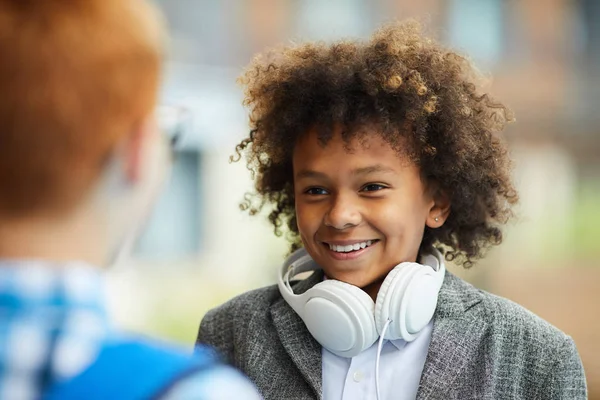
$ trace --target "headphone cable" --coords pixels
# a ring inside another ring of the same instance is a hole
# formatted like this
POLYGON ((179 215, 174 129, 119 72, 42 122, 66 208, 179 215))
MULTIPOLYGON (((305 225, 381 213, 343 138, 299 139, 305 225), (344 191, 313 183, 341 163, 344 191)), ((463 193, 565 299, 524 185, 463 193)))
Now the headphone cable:
POLYGON ((379 375, 379 369, 380 357, 382 349, 384 337, 389 325, 392 321, 393 320, 388 319, 385 324, 379 339, 378 348, 376 359, 375 371, 376 389, 377 399, 380 400, 379 375))

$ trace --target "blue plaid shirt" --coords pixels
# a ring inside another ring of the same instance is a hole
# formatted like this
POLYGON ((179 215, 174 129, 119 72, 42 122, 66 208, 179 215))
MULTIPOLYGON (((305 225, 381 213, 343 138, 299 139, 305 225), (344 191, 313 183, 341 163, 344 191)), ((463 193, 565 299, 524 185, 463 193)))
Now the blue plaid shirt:
MULTIPOLYGON (((58 382, 72 378, 82 372, 94 362, 105 340, 116 333, 107 316, 104 299, 104 280, 100 270, 81 263, 70 263, 66 265, 54 265, 39 261, 5 261, 0 261, 0 399, 13 400, 26 400, 39 399, 45 389, 58 382)), ((227 367, 216 367, 208 373, 193 375, 179 382, 166 396, 167 400, 184 399, 258 399, 259 396, 253 386, 236 371, 227 367)))

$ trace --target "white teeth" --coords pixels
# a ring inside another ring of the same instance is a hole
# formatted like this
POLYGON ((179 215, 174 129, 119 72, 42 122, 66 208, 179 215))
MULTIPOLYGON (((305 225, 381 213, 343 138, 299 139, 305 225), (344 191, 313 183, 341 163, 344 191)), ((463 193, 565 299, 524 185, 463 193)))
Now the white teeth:
POLYGON ((355 251, 366 248, 373 244, 373 241, 369 240, 369 241, 357 243, 350 245, 343 246, 339 245, 329 244, 330 251, 331 250, 336 252, 345 253, 355 251))

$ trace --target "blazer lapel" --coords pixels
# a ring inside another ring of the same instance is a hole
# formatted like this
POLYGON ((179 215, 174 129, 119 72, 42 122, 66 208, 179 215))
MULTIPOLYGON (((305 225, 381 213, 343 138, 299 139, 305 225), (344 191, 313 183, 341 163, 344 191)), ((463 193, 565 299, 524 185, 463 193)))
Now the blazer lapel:
POLYGON ((440 292, 437 309, 434 318, 432 337, 417 396, 417 400, 449 398, 448 393, 457 384, 462 371, 476 356, 480 342, 486 330, 485 319, 479 315, 481 311, 477 304, 481 302, 481 296, 475 288, 449 273, 447 273, 444 284, 440 292))
MULTIPOLYGON (((316 398, 321 398, 322 394, 322 349, 320 344, 310 334, 303 321, 282 297, 272 305, 271 310, 273 322, 282 344, 296 366, 304 378, 309 384, 315 392, 316 398)), ((301 281, 294 285, 294 293, 299 294, 304 292, 324 279, 322 271, 316 271, 309 277, 301 281)))

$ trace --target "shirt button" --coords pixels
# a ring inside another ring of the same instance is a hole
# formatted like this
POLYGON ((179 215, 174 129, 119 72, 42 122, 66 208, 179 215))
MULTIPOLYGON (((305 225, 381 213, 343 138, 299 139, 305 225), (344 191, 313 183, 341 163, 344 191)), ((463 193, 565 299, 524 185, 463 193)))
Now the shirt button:
POLYGON ((363 373, 359 370, 358 370, 354 372, 353 376, 353 380, 358 383, 359 382, 363 379, 363 373))

